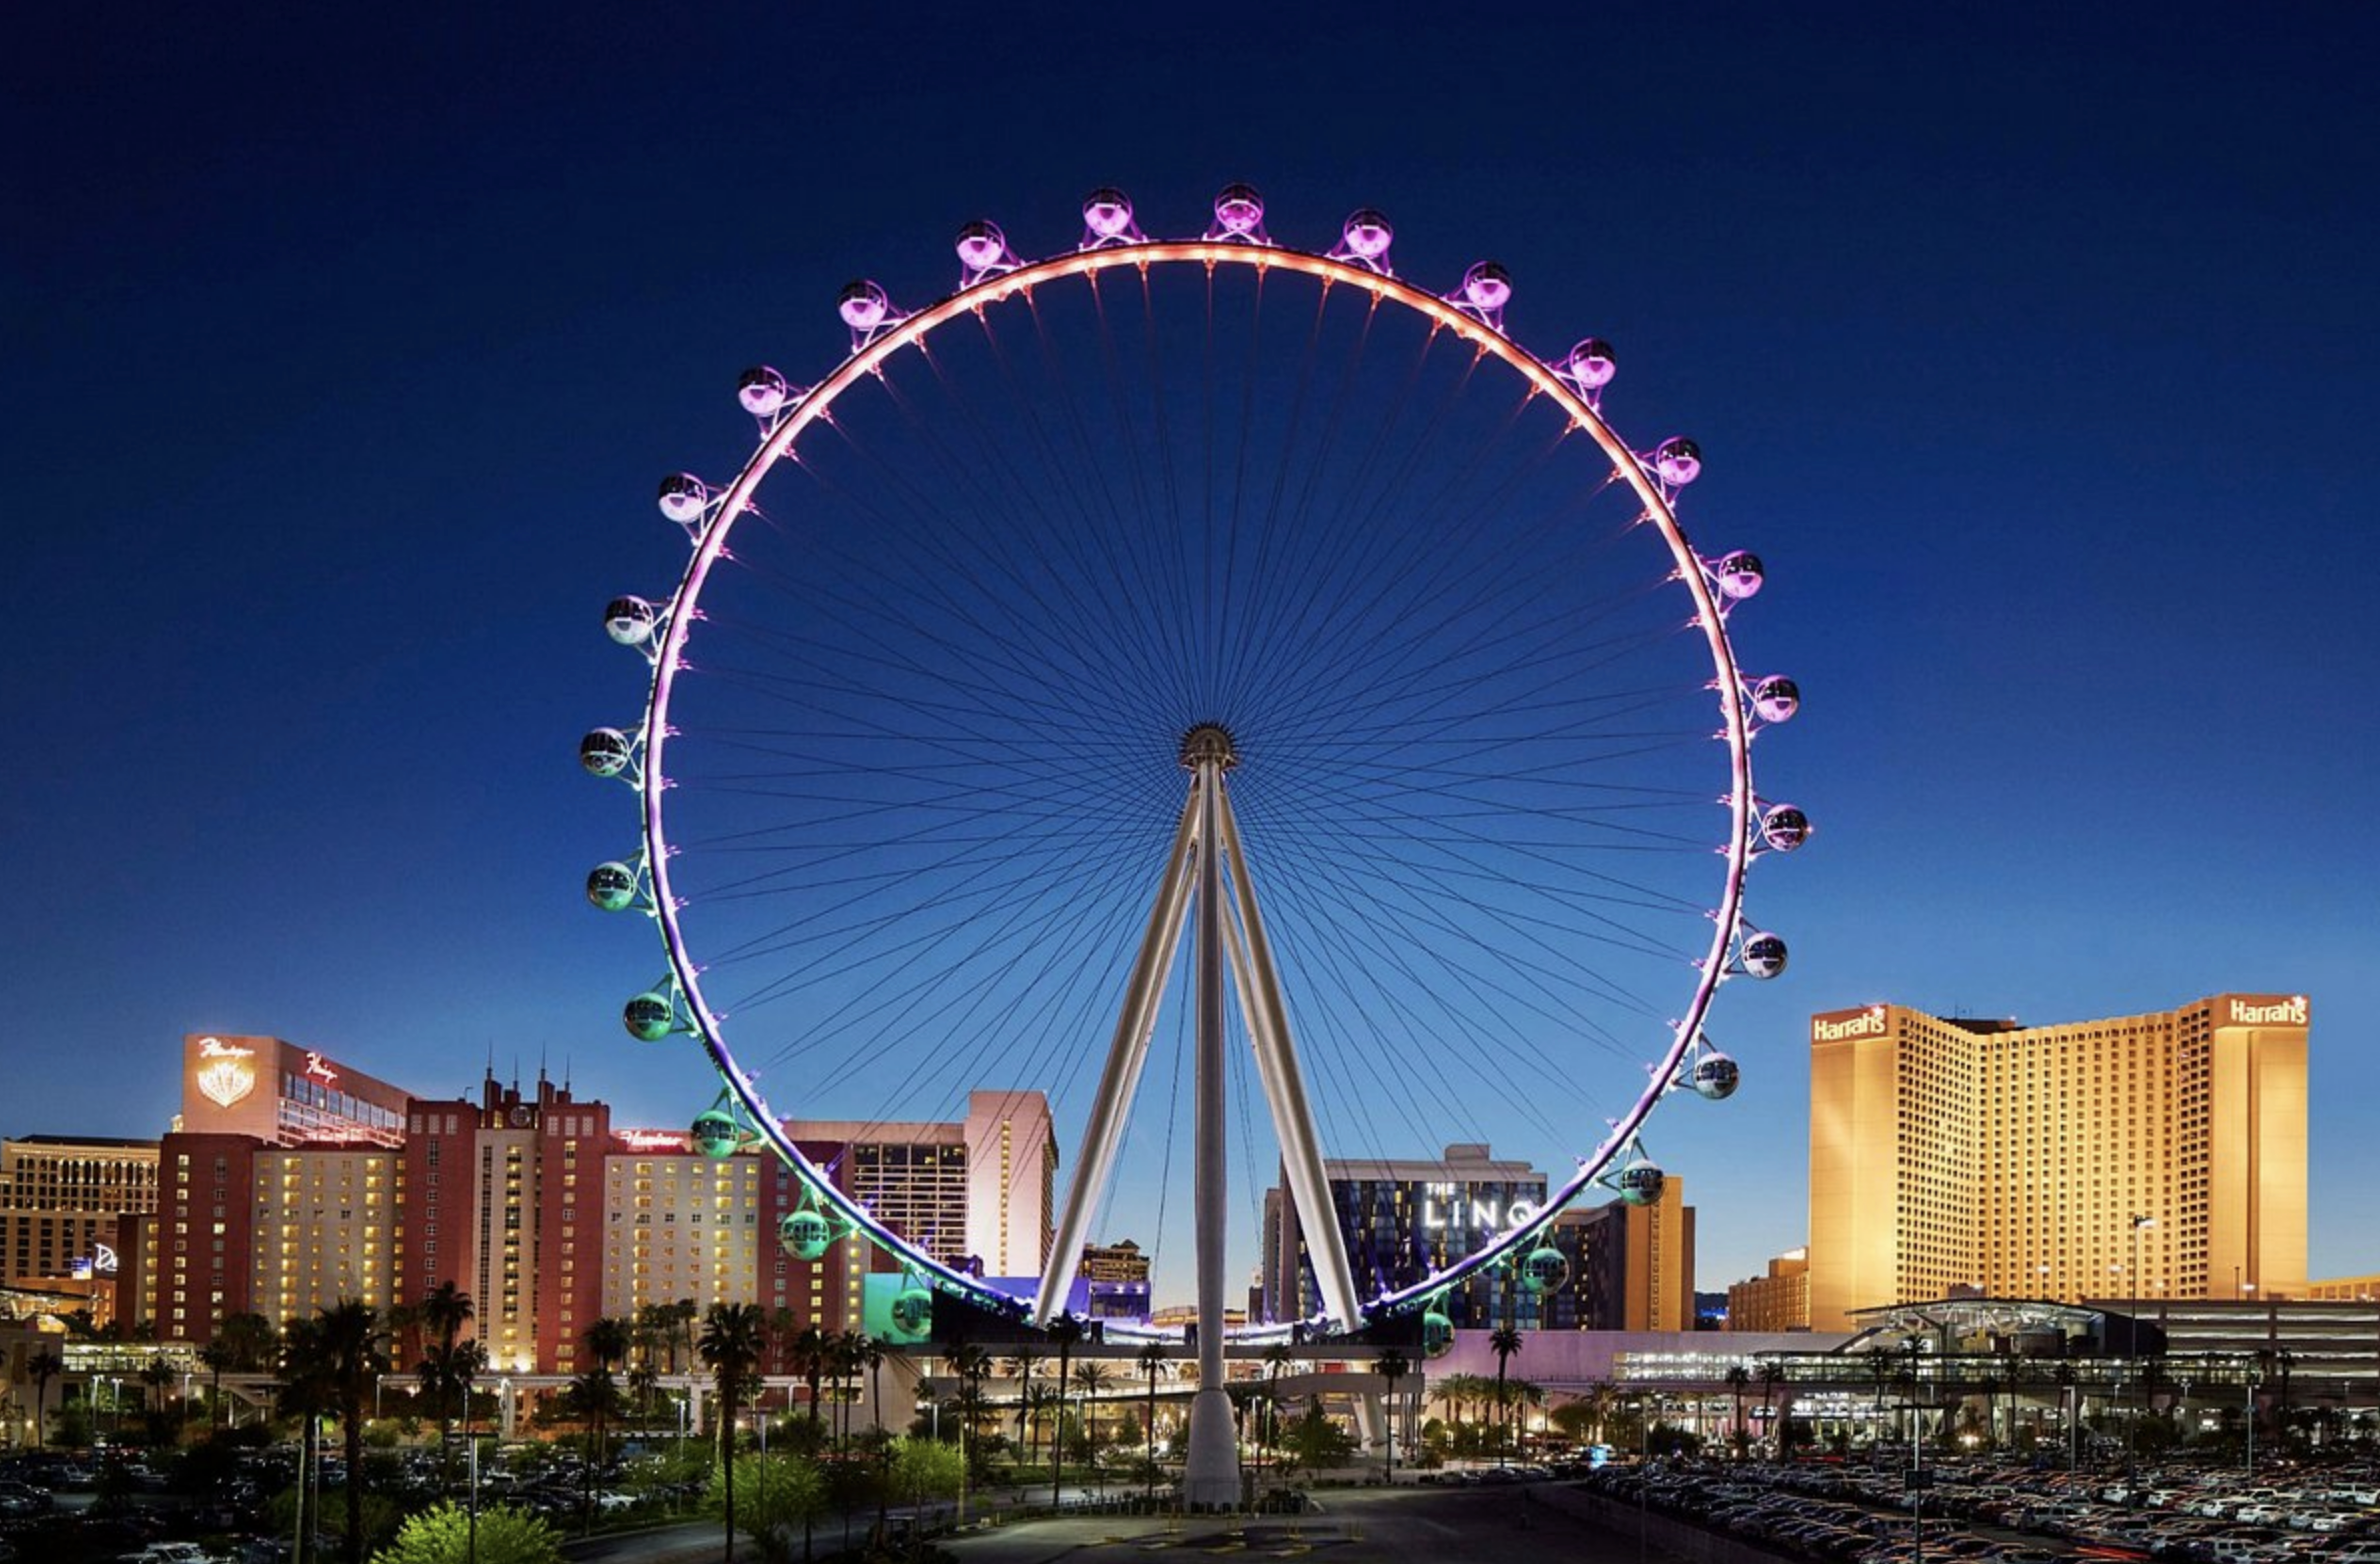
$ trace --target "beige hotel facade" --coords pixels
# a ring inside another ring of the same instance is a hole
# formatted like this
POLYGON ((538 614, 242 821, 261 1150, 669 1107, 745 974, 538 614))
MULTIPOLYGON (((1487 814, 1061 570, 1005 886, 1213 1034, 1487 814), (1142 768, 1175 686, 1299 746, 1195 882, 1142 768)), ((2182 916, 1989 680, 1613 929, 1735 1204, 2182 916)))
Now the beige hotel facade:
POLYGON ((1947 1019, 1891 1003, 1811 1017, 1809 1324, 1819 1331, 1850 1329, 1852 1311, 1977 1289, 1987 1296, 2060 1299, 2283 1299, 2306 1294, 2308 1001, 2301 995, 2220 994, 2169 1011, 2035 1027, 2002 1020, 1947 1019))

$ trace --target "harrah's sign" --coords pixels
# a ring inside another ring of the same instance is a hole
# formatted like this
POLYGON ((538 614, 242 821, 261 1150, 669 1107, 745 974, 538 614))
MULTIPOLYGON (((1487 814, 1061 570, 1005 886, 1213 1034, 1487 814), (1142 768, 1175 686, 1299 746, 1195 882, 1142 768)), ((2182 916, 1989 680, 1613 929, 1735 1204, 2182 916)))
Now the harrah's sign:
POLYGON ((1884 1035, 1887 1029, 1885 1006, 1876 1005, 1860 1011, 1812 1017, 1812 1042, 1829 1042, 1884 1035))
POLYGON ((2309 1012, 2307 996, 2299 995, 2284 998, 2259 996, 2233 997, 2228 999, 2225 1016, 2226 1023, 2237 1025, 2272 1025, 2307 1026, 2309 1012))

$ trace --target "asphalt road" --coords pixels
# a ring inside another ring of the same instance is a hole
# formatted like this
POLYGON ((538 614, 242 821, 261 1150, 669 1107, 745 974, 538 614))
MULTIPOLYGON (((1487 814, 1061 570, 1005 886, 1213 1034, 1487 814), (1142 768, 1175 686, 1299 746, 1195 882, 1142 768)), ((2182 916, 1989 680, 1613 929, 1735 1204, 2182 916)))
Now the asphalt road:
MULTIPOLYGON (((963 1564, 1114 1564, 1145 1555, 1200 1559, 1242 1555, 1250 1559, 1313 1557, 1361 1564, 1682 1564, 1676 1556, 1641 1546, 1632 1528, 1616 1534, 1566 1513, 1559 1484, 1477 1489, 1413 1487, 1319 1491, 1316 1511, 1300 1516, 1190 1518, 1090 1516, 1018 1522, 937 1541, 963 1564)), ((713 1524, 674 1526, 574 1543, 566 1549, 574 1564, 710 1564, 723 1556, 721 1531, 713 1524)), ((840 1523, 822 1522, 818 1535, 821 1552, 840 1541, 840 1523)), ((758 1557, 748 1541, 739 1538, 738 1561, 758 1557)))
POLYGON ((1189 1519, 1094 1517, 1028 1523, 942 1542, 953 1556, 970 1564, 1091 1564, 1149 1554, 1181 1554, 1185 1559, 1243 1554, 1251 1558, 1315 1557, 1384 1564, 1676 1564, 1658 1549, 1642 1553, 1635 1534, 1617 1535, 1566 1514, 1553 1490, 1519 1486, 1482 1489, 1413 1488, 1320 1491, 1318 1512, 1296 1517, 1189 1519))

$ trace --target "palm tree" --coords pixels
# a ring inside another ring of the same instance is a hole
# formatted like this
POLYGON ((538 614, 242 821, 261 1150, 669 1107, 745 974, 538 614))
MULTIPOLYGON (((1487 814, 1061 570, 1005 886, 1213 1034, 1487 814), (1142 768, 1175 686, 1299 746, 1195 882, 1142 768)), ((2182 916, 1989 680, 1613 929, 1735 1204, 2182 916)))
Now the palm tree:
POLYGON ((1785 1428, 1775 1422, 1774 1396, 1777 1386, 1786 1380, 1786 1371, 1780 1359, 1769 1359, 1760 1364, 1758 1375, 1763 1387, 1763 1406, 1768 1411, 1763 1423, 1775 1431, 1776 1442, 1775 1451, 1778 1459, 1785 1459, 1788 1454, 1785 1428))
POLYGON ((1733 1419, 1731 1424, 1732 1442, 1738 1460, 1744 1459, 1747 1448, 1747 1436, 1744 1426, 1744 1396, 1751 1379, 1751 1372, 1740 1362, 1729 1367, 1724 1376, 1725 1381, 1732 1391, 1734 1400, 1733 1419))
POLYGON ((1153 1499, 1156 1468, 1156 1387, 1159 1374, 1169 1367, 1169 1359, 1164 1342, 1150 1340, 1138 1354, 1138 1361, 1147 1379, 1147 1452, 1149 1476, 1149 1497, 1153 1499))
POLYGON ((726 1518, 724 1558, 732 1564, 735 1538, 734 1495, 735 1418, 743 1392, 756 1373, 766 1351, 765 1319, 758 1304, 721 1302, 711 1305, 697 1347, 702 1360, 713 1371, 719 1405, 720 1444, 726 1518))
POLYGON ((487 1367, 485 1348, 478 1340, 466 1340, 450 1344, 434 1343, 427 1347, 415 1371, 423 1390, 430 1398, 440 1425, 441 1491, 451 1484, 450 1437, 458 1408, 462 1411, 467 1439, 469 1435, 469 1405, 474 1383, 487 1367))
POLYGON ((1872 1417, 1871 1446, 1881 1444, 1883 1417, 1884 1392, 1892 1380, 1894 1372, 1893 1354, 1887 1348, 1877 1347, 1869 1350, 1866 1357, 1874 1388, 1874 1407, 1872 1417))
POLYGON ((1092 1360, 1075 1366, 1072 1381, 1081 1398, 1082 1410, 1080 1419, 1093 1468, 1103 1495, 1104 1491, 1104 1475, 1099 1463, 1096 1418, 1096 1404, 1099 1393, 1112 1381, 1113 1373, 1106 1365, 1092 1360))
POLYGON ((200 1364, 210 1371, 210 1422, 219 1424, 222 1420, 222 1401, 221 1382, 223 1373, 234 1365, 231 1347, 219 1337, 201 1346, 196 1355, 200 1364))
POLYGON ((451 1278, 440 1282, 425 1295, 415 1307, 419 1319, 441 1345, 451 1347, 463 1329, 476 1315, 472 1297, 451 1278))
POLYGON ((869 1371, 871 1409, 878 1433, 879 1463, 877 1535, 881 1539, 886 1533, 889 1493, 891 1486, 892 1437, 886 1421, 881 1384, 881 1371, 886 1355, 880 1340, 863 1334, 854 1339, 860 1363, 869 1371))
POLYGON ((982 1407, 981 1381, 990 1373, 992 1359, 987 1350, 976 1344, 963 1342, 954 1346, 949 1355, 949 1366, 961 1381, 962 1395, 961 1445, 963 1459, 971 1464, 976 1421, 982 1407))
POLYGON ((808 1393, 814 1448, 824 1449, 821 1405, 822 1385, 828 1369, 831 1352, 830 1335, 813 1324, 802 1329, 791 1343, 790 1356, 794 1369, 804 1378, 808 1393))
POLYGON ((594 1367, 578 1376, 571 1387, 571 1396, 579 1411, 591 1419, 593 1447, 587 1473, 585 1527, 591 1530, 595 1476, 607 1465, 606 1438, 608 1421, 622 1409, 622 1397, 611 1368, 628 1354, 631 1332, 627 1321, 612 1317, 600 1317, 581 1336, 587 1355, 594 1360, 594 1367))
POLYGON ((307 1416, 309 1430, 320 1415, 334 1415, 340 1420, 347 1477, 344 1485, 346 1517, 344 1548, 345 1564, 363 1564, 363 1464, 365 1408, 381 1375, 389 1371, 388 1335, 374 1307, 358 1299, 344 1299, 321 1310, 313 1319, 292 1322, 285 1339, 282 1364, 285 1402, 307 1416))
POLYGON ((1388 1393, 1384 1404, 1387 1426, 1386 1478, 1393 1485, 1396 1450, 1395 1433, 1395 1406, 1399 1383, 1411 1369, 1411 1364, 1398 1349, 1392 1347, 1385 1350, 1372 1364, 1372 1369, 1385 1380, 1388 1393))
POLYGON ((1279 1425, 1278 1386, 1281 1374, 1293 1359, 1292 1349, 1287 1342, 1277 1342, 1267 1348, 1263 1356, 1267 1377, 1267 1414, 1268 1432, 1267 1447, 1277 1445, 1279 1425))
POLYGON ((600 1364, 575 1376, 565 1393, 567 1409, 591 1423, 592 1447, 583 1471, 582 1528, 591 1532, 596 1482, 606 1464, 605 1433, 608 1420, 623 1408, 624 1402, 617 1382, 609 1368, 600 1364))
POLYGON ((1029 1456, 1032 1449, 1029 1439, 1030 1391, 1033 1372, 1042 1360, 1040 1355, 1020 1345, 1008 1360, 1010 1370, 1018 1384, 1018 1444, 1026 1448, 1029 1456))
POLYGON ((851 1438, 851 1421, 856 1392, 856 1381, 864 1360, 864 1344, 868 1338, 856 1331, 843 1331, 832 1336, 831 1363, 838 1411, 837 1426, 837 1442, 847 1448, 851 1438))
POLYGON ((141 1369, 139 1377, 146 1388, 145 1409, 153 1414, 164 1411, 164 1391, 171 1386, 178 1372, 162 1353, 157 1353, 141 1369))
POLYGON ((1047 1328, 1046 1334, 1059 1346, 1059 1364, 1056 1385, 1057 1416, 1053 1428, 1053 1508, 1060 1502, 1064 1446, 1064 1395, 1069 1373, 1069 1362, 1072 1349, 1084 1336, 1082 1324, 1068 1313, 1061 1313, 1047 1328))
POLYGON ((1504 1462, 1510 1441, 1510 1410, 1506 1395, 1508 1359, 1523 1348, 1523 1340, 1517 1329, 1508 1324, 1493 1329, 1490 1335, 1490 1348, 1497 1360, 1496 1395, 1501 1422, 1498 1445, 1498 1460, 1500 1467, 1504 1462))
POLYGON ((463 1329, 476 1315, 472 1297, 450 1278, 437 1283, 414 1307, 413 1314, 435 1340, 425 1345, 416 1372, 439 1420, 441 1491, 451 1486, 450 1438, 458 1399, 468 1428, 468 1400, 472 1383, 486 1366, 484 1347, 475 1341, 465 1346, 457 1345, 463 1329))
POLYGON ((48 1382, 64 1372, 65 1365, 61 1356, 55 1351, 44 1350, 33 1355, 25 1363, 25 1373, 36 1385, 36 1423, 37 1445, 46 1445, 46 1394, 48 1382))

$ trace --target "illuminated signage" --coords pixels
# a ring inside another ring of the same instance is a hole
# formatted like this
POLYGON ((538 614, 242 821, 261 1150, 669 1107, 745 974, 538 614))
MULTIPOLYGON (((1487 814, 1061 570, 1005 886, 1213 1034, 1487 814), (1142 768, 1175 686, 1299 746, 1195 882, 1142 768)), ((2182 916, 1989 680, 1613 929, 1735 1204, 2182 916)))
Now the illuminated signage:
POLYGON ((1463 1185, 1436 1184, 1425 1187, 1420 1222, 1424 1231, 1441 1232, 1452 1226, 1466 1225, 1483 1233, 1524 1226, 1538 1214, 1538 1206, 1525 1199, 1515 1199, 1507 1203, 1495 1198, 1482 1198, 1466 1195, 1463 1185))
POLYGON ((2230 1023, 2250 1025, 2282 1025, 2305 1026, 2308 1022, 2308 999, 2302 995, 2285 998, 2267 999, 2244 999, 2235 997, 2229 1001, 2228 1014, 2230 1023))
POLYGON ((327 1084, 333 1084, 338 1078, 338 1072, 326 1062, 318 1051, 308 1050, 306 1054, 306 1061, 303 1073, 307 1076, 321 1081, 327 1084))
POLYGON ((1839 1017, 1812 1017, 1812 1042, 1830 1042, 1861 1037, 1882 1036, 1886 1031, 1886 1011, 1883 1005, 1874 1005, 1862 1011, 1839 1017))
POLYGON ((671 1153, 684 1153, 688 1148, 688 1139, 685 1132, 642 1129, 623 1129, 615 1132, 616 1137, 625 1149, 632 1151, 671 1153))
POLYGON ((201 1094, 221 1108, 231 1108, 251 1094, 255 1088, 256 1076, 252 1049, 229 1044, 211 1036, 200 1039, 197 1054, 202 1062, 194 1074, 194 1082, 201 1094))

